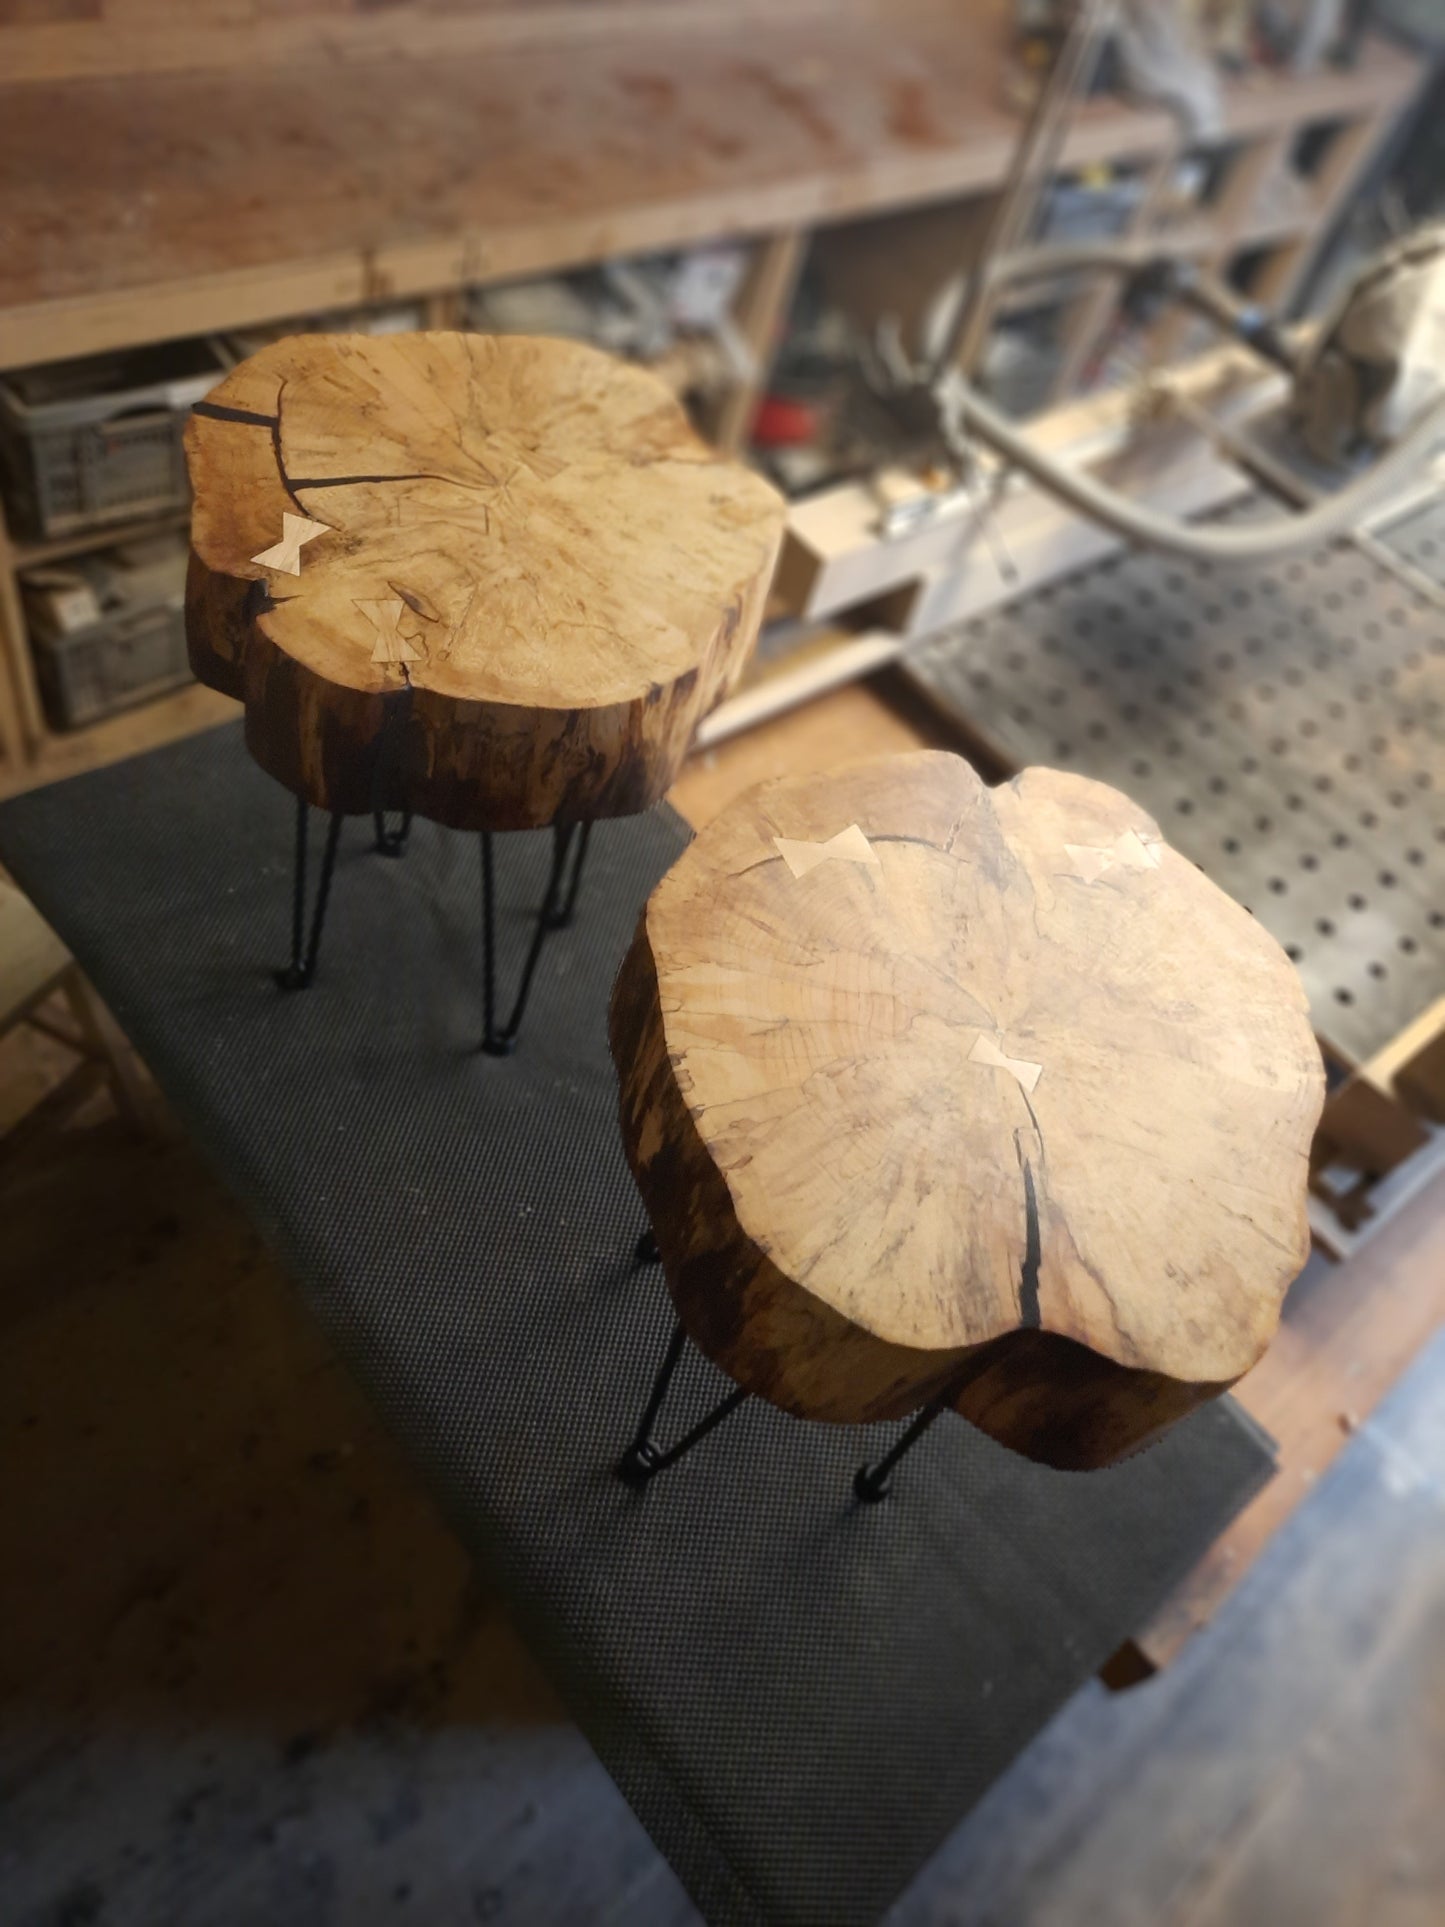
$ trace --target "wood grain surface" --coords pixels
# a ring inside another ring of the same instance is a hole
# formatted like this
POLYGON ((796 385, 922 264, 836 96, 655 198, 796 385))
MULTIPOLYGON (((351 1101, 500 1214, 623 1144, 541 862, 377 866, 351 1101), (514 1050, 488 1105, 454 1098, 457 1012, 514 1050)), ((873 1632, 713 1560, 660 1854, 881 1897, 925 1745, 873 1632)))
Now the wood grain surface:
POLYGON ((245 701, 248 745, 259 763, 288 787, 329 811, 404 806, 459 828, 514 828, 628 813, 655 803, 675 777, 698 721, 734 684, 756 635, 784 516, 780 497, 751 472, 716 458, 692 431, 676 399, 649 375, 575 342, 439 333, 401 336, 308 336, 285 341, 242 364, 194 412, 186 437, 195 497, 187 619, 192 665, 201 680, 245 701))
POLYGON ((682 1319, 698 1344, 739 1382, 796 1414, 842 1422, 904 1415, 951 1386, 957 1408, 995 1437, 1053 1465, 1087 1467, 1117 1459, 1247 1372, 1270 1343, 1285 1289, 1307 1257, 1306 1168, 1324 1080, 1297 976, 1274 940, 1162 840, 1154 823, 1119 793, 1076 776, 1036 769, 991 792, 959 757, 924 751, 764 785, 735 802, 704 830, 652 896, 619 979, 611 1018, 624 1136, 682 1319))

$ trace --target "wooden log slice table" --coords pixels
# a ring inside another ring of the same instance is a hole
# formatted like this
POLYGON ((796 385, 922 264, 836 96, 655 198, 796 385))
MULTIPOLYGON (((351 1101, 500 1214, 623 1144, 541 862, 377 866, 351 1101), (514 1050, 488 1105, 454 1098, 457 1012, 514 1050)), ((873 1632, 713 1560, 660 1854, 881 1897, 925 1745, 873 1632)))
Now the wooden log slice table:
MULTIPOLYGON (((782 499, 752 472, 715 456, 693 431, 675 397, 654 377, 576 342, 428 332, 380 337, 310 335, 282 341, 240 365, 192 413, 185 444, 195 499, 186 613, 191 662, 198 679, 241 700, 250 755, 298 799, 298 878, 302 878, 306 805, 332 816, 318 904, 321 909, 342 816, 373 814, 381 846, 396 852, 405 836, 384 833, 382 812, 397 810, 479 833, 554 825, 560 835, 545 925, 554 919, 567 836, 575 826, 650 808, 672 783, 699 721, 736 683, 756 636, 784 520, 782 499)), ((291 980, 309 981, 315 950, 303 956, 299 910, 291 980)))
MULTIPOLYGON (((688 1336, 745 1391, 802 1417, 847 1423, 917 1415, 906 1441, 948 1406, 1009 1447, 1061 1469, 1103 1466, 1131 1452, 1248 1371, 1274 1335, 1285 1290, 1307 1257, 1306 1160, 1323 1097, 1323 1069, 1296 971, 1271 936, 1162 840, 1153 821, 1116 791, 1077 776, 1036 768, 991 791, 958 756, 923 751, 765 785, 737 801, 699 835, 650 898, 616 986, 610 1021, 624 1140, 681 1322, 671 1359, 688 1336)), ((667 1375, 624 1468, 639 1482, 670 1459, 650 1442, 667 1375)), ((887 1465, 859 1476, 864 1497, 884 1490, 887 1465)))

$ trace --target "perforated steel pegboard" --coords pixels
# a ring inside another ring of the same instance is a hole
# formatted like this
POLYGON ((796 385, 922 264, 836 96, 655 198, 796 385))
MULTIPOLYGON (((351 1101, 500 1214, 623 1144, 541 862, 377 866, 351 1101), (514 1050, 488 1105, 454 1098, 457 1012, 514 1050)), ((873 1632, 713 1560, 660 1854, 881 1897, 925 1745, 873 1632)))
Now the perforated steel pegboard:
MULTIPOLYGON (((1168 840, 1260 918, 1298 963, 1318 1033, 1355 1060, 1367 1059, 1445 990, 1445 610, 1347 543, 1267 564, 1216 566, 1148 554, 1124 555, 936 637, 909 656, 908 669, 936 702, 979 732, 1011 762, 1075 769, 1123 789, 1155 816, 1168 840)), ((1437 581, 1445 569, 1445 502, 1415 513, 1385 537, 1437 581)), ((1278 514, 1249 502, 1238 515, 1278 514)))

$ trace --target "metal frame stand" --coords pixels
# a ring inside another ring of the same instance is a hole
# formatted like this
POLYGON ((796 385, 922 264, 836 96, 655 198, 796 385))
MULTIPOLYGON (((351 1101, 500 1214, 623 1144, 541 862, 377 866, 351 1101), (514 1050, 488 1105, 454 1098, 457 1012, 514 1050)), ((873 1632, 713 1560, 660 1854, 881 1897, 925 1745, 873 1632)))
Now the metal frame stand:
POLYGON ((400 825, 394 830, 388 827, 385 812, 378 808, 373 813, 375 840, 374 848, 376 853, 392 858, 400 858, 405 852, 413 819, 412 811, 407 810, 402 813, 400 825))
POLYGON ((536 920, 512 1010, 504 1025, 497 1024, 495 874, 492 832, 480 832, 481 880, 483 938, 483 1052, 493 1056, 508 1056, 515 1050, 535 971, 548 933, 570 926, 575 910, 590 837, 591 823, 582 824, 569 881, 565 881, 576 826, 554 824, 552 861, 542 905, 536 920))
MULTIPOLYGON (((483 941, 483 1051, 492 1056, 509 1056, 515 1049, 542 948, 549 933, 569 927, 574 919, 592 826, 554 825, 552 861, 544 896, 525 957, 515 1000, 504 1025, 497 1021, 495 871, 492 832, 480 835, 483 941)), ((343 821, 341 812, 330 815, 309 931, 306 918, 309 825, 310 808, 304 797, 296 797, 291 956, 289 963, 274 973, 282 990, 304 990, 314 981, 343 821)), ((397 859, 405 853, 413 818, 411 810, 403 810, 398 828, 389 827, 386 812, 378 805, 372 810, 376 852, 397 859)))
MULTIPOLYGON (((635 1436, 615 1468, 617 1476, 634 1490, 643 1491, 653 1477, 677 1463, 748 1398, 746 1389, 737 1385, 678 1441, 664 1450, 651 1437, 668 1395, 672 1379, 688 1341, 680 1320, 675 1326, 635 1436)), ((858 1502, 875 1504, 891 1494, 891 1474, 956 1398, 962 1381, 956 1377, 913 1417, 894 1445, 876 1462, 858 1467, 852 1487, 858 1502)), ((660 1262, 655 1235, 649 1226, 638 1241, 633 1265, 640 1267, 660 1262)))
POLYGON ((959 1389, 955 1380, 915 1414, 900 1437, 884 1456, 875 1463, 860 1466, 854 1476, 853 1487, 855 1497, 861 1502, 871 1504, 887 1498, 891 1491, 891 1474, 904 1457, 921 1439, 944 1410, 949 1408, 959 1389))
POLYGON ((309 807, 304 797, 296 798, 296 823, 293 886, 291 959, 288 965, 275 972, 276 982, 285 991, 309 988, 314 979, 343 819, 339 812, 330 817, 308 939, 305 917, 309 807))
POLYGON ((400 744, 410 712, 412 692, 409 686, 385 699, 382 724, 378 736, 372 776, 372 808, 376 853, 392 858, 400 858, 405 852, 413 817, 410 808, 403 809, 399 829, 388 828, 384 804, 387 792, 397 774, 400 744))
POLYGON ((749 1395, 743 1387, 735 1387, 676 1443, 664 1451, 650 1436, 664 1405, 672 1378, 687 1343, 687 1335, 680 1321, 676 1326, 635 1437, 616 1467, 617 1476, 635 1490, 643 1491, 654 1476, 672 1466, 737 1409, 749 1395))

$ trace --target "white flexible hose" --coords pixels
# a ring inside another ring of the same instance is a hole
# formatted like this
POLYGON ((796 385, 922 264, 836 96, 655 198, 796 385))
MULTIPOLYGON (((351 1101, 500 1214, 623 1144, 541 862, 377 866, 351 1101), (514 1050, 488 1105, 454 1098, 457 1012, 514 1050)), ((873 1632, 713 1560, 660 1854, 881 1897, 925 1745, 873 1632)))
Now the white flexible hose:
MULTIPOLYGON (((1426 464, 1434 444, 1445 434, 1445 393, 1424 409, 1408 432, 1359 479, 1300 515, 1275 517, 1265 524, 1229 529, 1187 524, 1144 508, 1080 470, 1063 465, 1040 449, 956 370, 941 385, 949 414, 1002 457, 1075 509, 1134 544, 1207 562, 1256 560, 1323 542, 1358 525, 1375 506, 1426 464)), ((1093 270, 1124 273, 1140 269, 1160 256, 1157 244, 1126 239, 1020 252, 999 262, 989 277, 1001 285, 1026 281, 1046 273, 1093 270)))
POLYGON ((1065 466, 1034 446, 1029 437, 959 376, 948 381, 948 408, 960 422, 1002 457, 1072 507, 1133 544, 1205 561, 1255 561, 1322 542, 1358 525, 1373 507, 1418 472, 1428 460, 1432 445, 1445 435, 1445 394, 1429 405, 1404 437, 1361 478, 1301 515, 1273 517, 1267 524, 1225 529, 1187 524, 1144 508, 1078 469, 1065 466))

